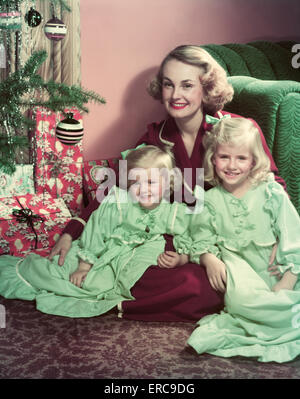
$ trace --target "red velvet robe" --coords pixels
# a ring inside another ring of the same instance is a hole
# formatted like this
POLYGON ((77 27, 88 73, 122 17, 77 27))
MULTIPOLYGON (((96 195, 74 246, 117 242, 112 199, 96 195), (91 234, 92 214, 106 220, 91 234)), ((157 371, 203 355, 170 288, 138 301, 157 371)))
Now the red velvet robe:
MULTIPOLYGON (((141 278, 132 289, 131 293, 135 297, 135 301, 124 301, 121 306, 122 310, 120 314, 124 318, 129 319, 151 321, 197 321, 205 315, 220 311, 223 306, 223 295, 213 290, 208 280, 205 268, 199 265, 190 263, 171 269, 162 269, 156 265, 150 266, 141 278)), ((161 139, 174 143, 173 150, 177 166, 183 172, 185 168, 191 168, 193 173, 192 188, 194 188, 196 181, 196 168, 201 168, 204 154, 204 149, 202 145, 202 139, 206 130, 210 130, 212 126, 206 123, 204 116, 190 158, 187 153, 180 133, 174 119, 170 118, 166 121, 160 139, 159 135, 163 122, 150 124, 146 133, 136 145, 144 143, 160 146, 164 145, 161 139)), ((275 175, 276 180, 285 187, 285 181, 278 176, 278 171, 259 126, 253 121, 260 131, 263 146, 271 162, 271 170, 275 175)), ((74 240, 79 237, 84 226, 76 220, 71 220, 63 232, 70 233, 74 240)), ((99 204, 96 199, 84 211, 80 218, 86 221, 99 204)), ((166 250, 174 250, 171 237, 166 236, 166 250)), ((233 117, 239 117, 239 115, 229 114, 233 117)), ((222 111, 222 115, 228 113, 222 111)))

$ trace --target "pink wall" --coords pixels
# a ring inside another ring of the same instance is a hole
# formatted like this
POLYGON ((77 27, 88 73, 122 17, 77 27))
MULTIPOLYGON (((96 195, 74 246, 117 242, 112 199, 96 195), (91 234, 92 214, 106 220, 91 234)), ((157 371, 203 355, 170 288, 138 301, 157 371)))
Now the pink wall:
POLYGON ((243 43, 255 40, 268 40, 272 41, 294 39, 300 41, 300 0, 136 0, 81 0, 82 86, 97 92, 107 99, 107 105, 89 105, 90 113, 84 116, 85 135, 84 140, 84 158, 88 160, 118 156, 120 151, 131 147, 144 132, 148 123, 163 119, 164 112, 159 102, 155 101, 146 93, 145 88, 166 53, 179 44, 201 44, 239 42, 243 43))

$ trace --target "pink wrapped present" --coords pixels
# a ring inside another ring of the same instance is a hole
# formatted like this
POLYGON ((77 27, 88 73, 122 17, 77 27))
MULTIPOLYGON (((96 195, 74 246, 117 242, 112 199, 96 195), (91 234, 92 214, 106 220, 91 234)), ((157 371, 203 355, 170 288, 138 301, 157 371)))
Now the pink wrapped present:
MULTIPOLYGON (((37 194, 41 194, 47 192, 55 198, 62 198, 73 216, 80 215, 83 205, 83 189, 82 185, 83 169, 83 154, 81 142, 72 146, 63 144, 58 140, 55 133, 58 123, 66 117, 62 114, 57 114, 43 108, 38 108, 34 110, 33 117, 36 121, 36 127, 32 135, 32 156, 34 161, 35 167, 34 173, 35 177, 35 189, 37 194)), ((81 120, 81 114, 77 111, 72 109, 74 119, 81 120)))
POLYGON ((67 223, 71 218, 71 214, 61 198, 57 199, 52 198, 48 192, 43 194, 28 194, 21 196, 0 198, 0 255, 5 254, 9 254, 17 256, 24 256, 27 252, 37 251, 37 253, 44 254, 48 253, 55 243, 67 223))

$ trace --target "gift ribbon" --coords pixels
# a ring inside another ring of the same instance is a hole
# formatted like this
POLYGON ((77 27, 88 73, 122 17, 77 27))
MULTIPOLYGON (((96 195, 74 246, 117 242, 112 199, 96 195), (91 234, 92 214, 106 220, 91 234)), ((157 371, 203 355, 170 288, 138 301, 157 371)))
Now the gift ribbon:
POLYGON ((28 208, 24 208, 18 199, 16 198, 17 202, 18 202, 22 209, 18 209, 18 210, 14 209, 12 213, 16 218, 17 221, 21 223, 25 223, 26 222, 27 224, 32 230, 35 235, 35 248, 33 249, 37 249, 38 237, 34 227, 34 223, 38 221, 44 221, 44 218, 39 215, 35 215, 32 210, 28 208))

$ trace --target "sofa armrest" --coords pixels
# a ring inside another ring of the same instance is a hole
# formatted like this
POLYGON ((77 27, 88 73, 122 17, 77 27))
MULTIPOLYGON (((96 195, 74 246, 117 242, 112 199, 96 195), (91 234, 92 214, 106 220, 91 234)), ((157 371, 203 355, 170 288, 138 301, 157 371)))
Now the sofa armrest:
POLYGON ((254 119, 258 123, 262 130, 277 167, 278 167, 280 176, 284 178, 287 184, 287 190, 296 209, 300 214, 300 117, 300 83, 293 81, 279 81, 261 80, 250 77, 240 76, 229 77, 229 81, 233 86, 235 90, 234 100, 226 108, 226 110, 254 119))

